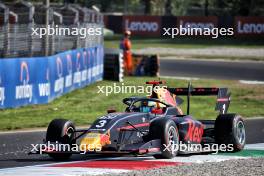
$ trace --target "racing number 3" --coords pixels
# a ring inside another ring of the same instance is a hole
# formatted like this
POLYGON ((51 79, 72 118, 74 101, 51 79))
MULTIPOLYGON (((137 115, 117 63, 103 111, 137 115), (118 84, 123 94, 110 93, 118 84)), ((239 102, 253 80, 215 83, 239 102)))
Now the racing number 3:
POLYGON ((95 126, 98 128, 100 128, 104 127, 107 122, 106 120, 101 120, 97 122, 99 123, 95 126))

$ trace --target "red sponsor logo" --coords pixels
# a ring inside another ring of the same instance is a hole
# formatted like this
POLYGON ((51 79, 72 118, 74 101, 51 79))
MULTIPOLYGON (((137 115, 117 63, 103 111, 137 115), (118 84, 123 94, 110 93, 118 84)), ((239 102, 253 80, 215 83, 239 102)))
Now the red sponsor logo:
POLYGON ((195 124, 192 120, 188 120, 188 127, 187 134, 186 134, 184 139, 187 141, 195 142, 200 143, 202 139, 203 131, 203 125, 195 125, 195 124))
POLYGON ((102 146, 109 144, 111 144, 110 138, 110 134, 101 134, 100 137, 100 142, 102 146))
POLYGON ((27 62, 23 61, 22 60, 20 67, 20 80, 21 82, 26 81, 24 82, 28 83, 30 78, 29 73, 28 65, 27 62))

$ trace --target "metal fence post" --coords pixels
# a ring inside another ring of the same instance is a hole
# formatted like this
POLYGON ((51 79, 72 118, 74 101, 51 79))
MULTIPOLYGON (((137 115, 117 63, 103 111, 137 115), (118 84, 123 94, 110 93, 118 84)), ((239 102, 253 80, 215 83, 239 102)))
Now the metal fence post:
MULTIPOLYGON (((52 43, 51 48, 51 54, 55 54, 57 52, 62 50, 62 45, 61 41, 62 37, 60 35, 59 37, 57 36, 52 35, 51 38, 52 43)), ((53 20, 52 24, 54 28, 56 25, 61 26, 63 21, 63 17, 60 13, 56 12, 53 9, 53 20)))
POLYGON ((33 39, 33 36, 31 34, 33 33, 31 33, 33 26, 34 28, 34 23, 33 19, 34 15, 34 11, 35 7, 30 3, 26 4, 28 5, 29 11, 29 17, 28 32, 27 30, 29 40, 28 41, 29 53, 29 57, 32 57, 33 55, 33 41, 32 43, 33 39))
MULTIPOLYGON (((48 32, 49 20, 50 18, 49 17, 50 13, 49 15, 50 4, 50 0, 46 0, 46 7, 45 5, 46 10, 46 14, 45 18, 46 16, 45 21, 46 29, 48 32)), ((44 45, 45 49, 45 56, 48 56, 49 54, 49 36, 50 35, 46 34, 45 39, 45 47, 44 45)))
POLYGON ((8 39, 8 43, 6 52, 6 56, 4 57, 16 56, 17 53, 15 51, 16 35, 17 31, 18 15, 12 11, 9 11, 9 17, 10 19, 9 24, 8 39))

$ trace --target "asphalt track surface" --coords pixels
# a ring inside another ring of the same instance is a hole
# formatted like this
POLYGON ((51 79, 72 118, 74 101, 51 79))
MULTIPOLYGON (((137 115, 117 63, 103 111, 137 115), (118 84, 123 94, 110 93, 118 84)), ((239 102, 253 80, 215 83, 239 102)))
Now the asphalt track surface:
MULTIPOLYGON (((32 148, 31 144, 41 144, 42 140, 45 136, 45 131, 37 131, 39 132, 33 131, 35 132, 4 133, 0 133, 0 169, 3 168, 26 166, 38 165, 58 162, 51 159, 45 155, 29 155, 27 154, 32 148)), ((257 118, 253 119, 245 120, 246 132, 247 136, 246 141, 247 144, 258 143, 264 143, 264 118, 257 118)), ((77 161, 93 159, 100 157, 103 158, 106 156, 90 155, 73 155, 70 161, 77 161)))
POLYGON ((185 59, 187 60, 180 59, 176 59, 167 57, 160 59, 160 75, 163 76, 189 77, 205 78, 216 79, 239 80, 245 80, 264 81, 264 62, 245 61, 241 62, 235 61, 217 61, 197 60, 193 60, 185 59))

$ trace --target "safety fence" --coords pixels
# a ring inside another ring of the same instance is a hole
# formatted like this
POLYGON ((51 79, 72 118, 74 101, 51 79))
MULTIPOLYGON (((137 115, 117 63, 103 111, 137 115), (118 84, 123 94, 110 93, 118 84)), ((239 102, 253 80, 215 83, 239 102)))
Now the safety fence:
POLYGON ((0 108, 4 108, 17 107, 32 104, 42 104, 47 103, 58 97, 71 91, 93 83, 97 81, 102 80, 103 76, 104 49, 102 45, 98 45, 98 46, 81 49, 71 50, 47 57, 24 58, 2 59, 0 61, 0 108))
POLYGON ((21 0, 21 1, 0 3, 0 58, 29 57, 50 56, 64 51, 82 48, 94 47, 103 44, 103 15, 96 11, 81 6, 77 4, 55 5, 54 4, 47 8, 43 5, 35 5, 29 2, 21 0), (44 35, 41 37, 38 35, 34 35, 34 30, 40 29, 43 31, 49 28, 55 29, 62 29, 66 32, 71 30, 70 34, 60 35, 56 34, 52 35, 44 35), (93 35, 83 36, 91 29, 99 29, 100 27, 101 33, 98 35, 93 35), (77 34, 76 31, 80 32, 84 35, 77 34), (71 33, 75 30, 75 34, 71 33))
POLYGON ((0 108, 9 108, 23 106, 31 104, 40 104, 47 103, 60 96, 71 91, 93 83, 102 79, 103 77, 104 52, 103 45, 103 15, 97 11, 83 7, 77 4, 64 4, 66 5, 53 4, 49 7, 39 4, 33 4, 27 1, 21 0, 14 2, 8 2, 0 3, 0 108), (53 32, 60 29, 67 32, 59 34, 53 32), (95 30, 100 30, 100 33, 94 34, 95 30), (48 33, 50 29, 52 34, 48 33))

